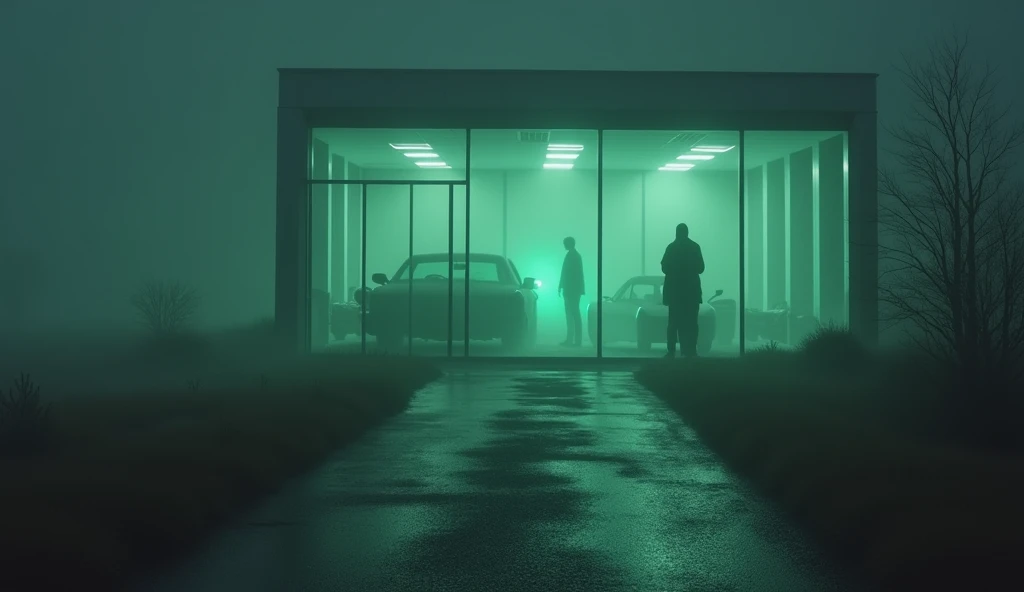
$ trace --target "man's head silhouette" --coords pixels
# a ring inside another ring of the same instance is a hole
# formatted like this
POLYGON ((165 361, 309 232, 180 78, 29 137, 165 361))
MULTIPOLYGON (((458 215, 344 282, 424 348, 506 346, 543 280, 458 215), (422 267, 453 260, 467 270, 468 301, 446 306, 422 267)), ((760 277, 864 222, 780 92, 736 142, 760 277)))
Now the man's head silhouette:
POLYGON ((576 243, 575 239, 572 237, 567 237, 563 240, 563 244, 566 250, 574 249, 576 243))
POLYGON ((688 227, 685 223, 681 223, 676 226, 676 240, 682 240, 688 238, 688 227))

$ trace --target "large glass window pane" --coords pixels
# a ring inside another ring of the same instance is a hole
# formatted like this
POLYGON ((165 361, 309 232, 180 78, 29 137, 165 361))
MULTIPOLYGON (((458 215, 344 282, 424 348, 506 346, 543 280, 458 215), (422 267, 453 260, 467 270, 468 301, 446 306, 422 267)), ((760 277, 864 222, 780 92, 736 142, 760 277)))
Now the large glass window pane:
POLYGON ((597 132, 592 130, 508 130, 471 130, 470 181, 470 302, 470 355, 596 356, 596 348, 586 339, 585 304, 596 292, 597 252, 597 132), (559 284, 568 255, 568 264, 563 292, 559 295, 559 284), (573 254, 569 253, 563 243, 568 237, 574 240, 573 254), (495 262, 499 267, 499 282, 491 275, 495 262), (537 281, 531 287, 529 277, 537 281))
MULTIPOLYGON (((702 302, 697 307, 697 347, 699 355, 728 355, 738 353, 739 233, 739 194, 738 133, 709 131, 604 131, 603 188, 603 290, 602 319, 603 357, 664 355, 668 339, 668 307, 663 304, 664 277, 661 262, 669 244, 676 240, 676 228, 680 223, 687 225, 689 238, 700 246, 706 268, 700 276, 702 302)), ((590 332, 595 335, 598 320, 596 299, 589 300, 588 317, 590 332)), ((681 302, 680 312, 687 310, 681 302)))
MULTIPOLYGON (((362 219, 364 188, 359 185, 331 185, 330 190, 330 212, 332 223, 330 227, 330 256, 331 286, 330 333, 332 349, 349 353, 361 352, 363 322, 360 307, 363 277, 362 260, 362 219)), ((356 166, 346 164, 337 156, 334 171, 335 178, 357 179, 359 172, 356 166)), ((369 335, 367 343, 368 352, 375 348, 373 337, 369 335)))
MULTIPOLYGON (((358 281, 358 267, 360 260, 360 220, 361 194, 357 188, 328 184, 310 184, 309 189, 310 206, 309 243, 309 332, 310 346, 313 351, 339 347, 346 343, 359 340, 358 325, 352 326, 351 322, 340 322, 344 315, 338 315, 335 323, 333 312, 338 304, 350 301, 358 281)), ((341 180, 349 178, 355 168, 349 166, 337 155, 332 153, 328 144, 319 140, 313 140, 311 154, 311 175, 323 180, 341 180)))
MULTIPOLYGON (((330 272, 331 210, 330 187, 326 185, 311 185, 309 189, 310 208, 309 245, 310 268, 309 305, 309 338, 311 351, 322 351, 330 342, 330 272)), ((324 142, 314 140, 311 149, 310 169, 313 175, 328 179, 330 172, 330 154, 327 146, 324 142)))
MULTIPOLYGON (((357 185, 329 184, 311 184, 309 188, 310 202, 309 249, 310 289, 309 294, 310 316, 310 344, 313 352, 327 348, 351 351, 361 343, 359 318, 352 310, 356 289, 360 286, 362 189, 357 185)), ((311 167, 316 176, 324 180, 342 181, 358 178, 359 169, 332 152, 326 143, 314 140, 311 167)))
POLYGON ((316 149, 317 143, 325 144, 330 153, 354 164, 364 171, 364 180, 466 180, 466 131, 462 129, 387 129, 365 128, 314 128, 312 133, 313 143, 310 172, 312 180, 322 180, 327 178, 325 170, 317 168, 316 149))
POLYGON ((780 132, 749 131, 745 133, 746 279, 746 347, 753 348, 773 342, 785 347, 794 346, 821 324, 847 325, 848 320, 848 299, 847 146, 846 133, 833 131, 812 132, 802 131, 780 132))

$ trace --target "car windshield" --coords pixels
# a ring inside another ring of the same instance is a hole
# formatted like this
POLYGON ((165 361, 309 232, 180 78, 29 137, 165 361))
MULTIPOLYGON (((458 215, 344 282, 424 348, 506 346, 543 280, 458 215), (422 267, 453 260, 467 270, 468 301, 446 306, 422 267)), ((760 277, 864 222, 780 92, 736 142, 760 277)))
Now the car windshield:
POLYGON ((615 300, 641 301, 659 303, 661 302, 661 284, 648 281, 646 282, 632 282, 623 287, 616 296, 615 300))
POLYGON ((512 260, 508 259, 509 265, 515 277, 514 278, 517 284, 521 284, 522 282, 521 276, 512 260))
MULTIPOLYGON (((437 260, 417 261, 413 260, 412 265, 412 280, 419 280, 447 280, 449 272, 449 262, 445 260, 437 260)), ((482 261, 472 260, 469 266, 470 281, 499 283, 501 279, 500 269, 496 261, 482 261)), ((466 262, 455 262, 453 280, 466 280, 466 262)), ((408 279, 409 266, 403 266, 399 271, 393 281, 402 281, 408 279)))

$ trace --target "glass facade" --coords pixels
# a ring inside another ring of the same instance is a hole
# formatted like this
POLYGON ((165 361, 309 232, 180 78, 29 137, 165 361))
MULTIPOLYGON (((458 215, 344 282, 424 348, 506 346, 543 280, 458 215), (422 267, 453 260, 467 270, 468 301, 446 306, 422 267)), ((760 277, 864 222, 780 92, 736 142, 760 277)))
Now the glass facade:
POLYGON ((308 278, 310 299, 309 332, 312 349, 438 356, 640 357, 661 355, 665 348, 667 320, 662 300, 662 257, 679 223, 685 223, 705 258, 697 345, 702 355, 732 355, 767 342, 795 344, 820 321, 846 324, 849 269, 845 132, 502 129, 417 130, 316 128, 312 132, 309 166, 308 278))
MULTIPOLYGON (((698 314, 698 351, 702 354, 738 354, 739 242, 739 133, 734 131, 608 131, 603 135, 603 205, 604 209, 602 273, 604 302, 601 308, 603 357, 650 355, 649 351, 663 352, 667 341, 667 307, 662 305, 663 276, 661 262, 667 246, 674 240, 678 223, 687 224, 690 239, 700 245, 706 267, 701 279, 703 298, 698 314)), ((595 333, 598 321, 596 301, 592 301, 587 321, 595 333)))
MULTIPOLYGON (((506 258, 523 276, 535 278, 534 298, 523 298, 534 314, 529 331, 528 347, 513 348, 501 347, 500 340, 470 342, 469 355, 596 356, 597 352, 586 339, 583 317, 588 296, 596 292, 598 232, 598 133, 594 130, 471 130, 471 157, 470 252, 476 254, 496 254, 506 258), (568 293, 558 294, 567 252, 563 241, 572 237, 582 265, 582 293, 574 297, 568 293), (576 319, 579 323, 579 331, 574 330, 576 319)), ((470 286, 470 322, 482 323, 493 316, 506 314, 495 304, 488 285, 478 281, 470 286)))

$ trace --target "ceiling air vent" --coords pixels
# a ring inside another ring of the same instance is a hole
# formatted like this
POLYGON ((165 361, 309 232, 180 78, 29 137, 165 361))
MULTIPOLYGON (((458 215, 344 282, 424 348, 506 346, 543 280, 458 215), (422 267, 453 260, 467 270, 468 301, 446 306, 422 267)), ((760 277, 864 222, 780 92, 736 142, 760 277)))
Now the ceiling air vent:
POLYGON ((550 132, 546 131, 518 131, 518 141, 524 143, 534 143, 545 144, 549 143, 550 132))
POLYGON ((707 134, 702 133, 684 132, 677 135, 667 142, 665 146, 678 146, 686 150, 688 150, 702 141, 707 137, 707 134))

